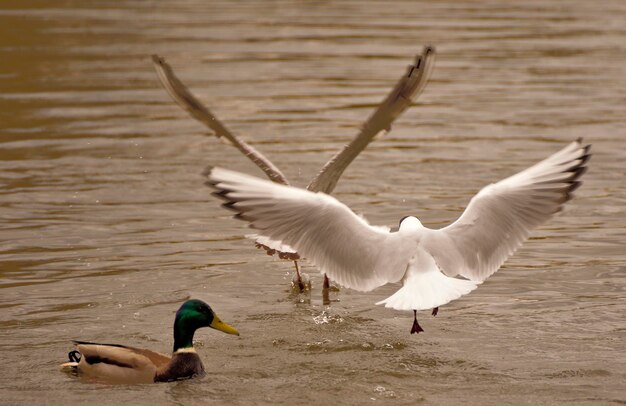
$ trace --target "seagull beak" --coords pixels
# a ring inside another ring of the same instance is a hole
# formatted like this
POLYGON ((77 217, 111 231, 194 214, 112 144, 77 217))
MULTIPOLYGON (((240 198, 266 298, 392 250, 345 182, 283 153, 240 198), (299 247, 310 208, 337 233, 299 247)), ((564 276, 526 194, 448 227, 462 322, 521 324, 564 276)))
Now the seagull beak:
POLYGON ((239 336, 240 335, 237 329, 231 326, 224 322, 216 315, 215 314, 213 320, 209 326, 210 327, 219 330, 228 334, 231 334, 239 336))

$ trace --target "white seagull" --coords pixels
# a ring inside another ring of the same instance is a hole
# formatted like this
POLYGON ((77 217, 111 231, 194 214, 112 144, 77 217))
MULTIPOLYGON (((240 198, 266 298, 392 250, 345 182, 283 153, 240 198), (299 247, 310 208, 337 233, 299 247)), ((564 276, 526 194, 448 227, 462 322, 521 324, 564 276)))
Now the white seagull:
POLYGON ((402 281, 402 287, 391 296, 377 303, 393 309, 414 311, 413 334, 423 331, 416 318, 416 310, 433 309, 434 316, 438 308, 470 292, 499 269, 504 262, 528 237, 533 229, 544 223, 562 209, 564 203, 572 198, 572 193, 582 182, 578 180, 586 170, 590 147, 579 139, 544 160, 517 174, 485 187, 472 198, 463 214, 452 224, 437 230, 426 228, 416 217, 408 216, 400 220, 398 232, 390 232, 389 228, 372 226, 342 203, 327 194, 281 185, 217 167, 205 171, 209 186, 217 190, 212 194, 226 201, 223 206, 238 213, 233 217, 245 221, 261 235, 287 244, 312 261, 320 270, 342 286, 361 291, 369 291, 384 284, 402 281))
MULTIPOLYGON (((308 190, 330 194, 334 189, 339 179, 347 167, 374 138, 378 133, 390 131, 392 122, 408 108, 425 87, 433 69, 435 49, 431 46, 426 46, 421 55, 416 56, 415 63, 409 66, 406 74, 402 76, 395 86, 362 126, 360 131, 354 139, 328 161, 307 187, 308 190)), ((227 129, 215 115, 194 96, 174 74, 172 69, 161 56, 153 55, 152 59, 160 82, 174 100, 193 117, 211 129, 217 137, 228 141, 259 167, 269 179, 280 184, 289 185, 286 177, 279 168, 260 152, 227 129)), ((263 248, 270 255, 277 253, 280 258, 294 261, 296 273, 296 284, 300 290, 304 290, 304 285, 301 278, 297 261, 300 257, 296 250, 286 244, 258 235, 248 235, 247 237, 254 239, 258 248, 263 248)), ((329 281, 325 274, 324 279, 324 289, 329 288, 329 281)))

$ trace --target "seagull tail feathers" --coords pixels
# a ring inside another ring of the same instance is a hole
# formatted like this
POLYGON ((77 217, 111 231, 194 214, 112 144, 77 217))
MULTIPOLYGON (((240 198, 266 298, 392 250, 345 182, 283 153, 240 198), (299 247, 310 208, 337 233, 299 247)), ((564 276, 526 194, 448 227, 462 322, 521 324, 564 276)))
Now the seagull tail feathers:
POLYGON ((424 310, 439 307, 459 298, 464 295, 469 293, 477 287, 477 282, 468 280, 449 277, 440 272, 438 268, 434 267, 430 267, 427 271, 413 269, 408 272, 403 284, 403 287, 391 296, 377 303, 378 305, 383 304, 388 308, 392 308, 398 310, 424 310))

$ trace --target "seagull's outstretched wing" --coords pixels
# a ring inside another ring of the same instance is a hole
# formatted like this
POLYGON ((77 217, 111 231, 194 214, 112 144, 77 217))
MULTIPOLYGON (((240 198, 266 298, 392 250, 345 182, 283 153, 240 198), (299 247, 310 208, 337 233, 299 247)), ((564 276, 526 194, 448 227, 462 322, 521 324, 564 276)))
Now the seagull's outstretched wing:
MULTIPOLYGON (((414 64, 409 65, 407 73, 403 75, 387 96, 370 116, 362 126, 360 131, 353 140, 329 160, 309 184, 307 189, 315 192, 319 191, 329 194, 333 191, 344 171, 349 165, 369 144, 381 131, 389 131, 393 122, 406 110, 407 110, 424 89, 431 75, 435 59, 435 49, 431 46, 426 46, 421 55, 417 55, 414 64)), ((280 241, 271 240, 266 238, 255 238, 256 244, 266 249, 270 255, 278 251, 280 258, 293 259, 298 259, 299 255, 290 247, 285 245, 280 241)))
POLYGON ((260 168, 272 181, 284 184, 288 184, 286 177, 273 163, 257 150, 240 138, 231 133, 217 118, 213 113, 196 98, 193 95, 175 75, 170 67, 163 58, 157 55, 153 55, 152 60, 160 82, 174 100, 193 117, 215 132, 215 134, 218 138, 222 137, 226 139, 231 143, 260 168))
MULTIPOLYGON (((422 92, 428 81, 434 64, 434 47, 428 46, 416 59, 415 64, 409 66, 408 71, 399 81, 389 94, 370 116, 354 139, 325 164, 322 169, 309 185, 309 190, 331 193, 346 168, 374 138, 377 134, 384 130, 389 131, 394 120, 407 109, 418 95, 422 92)), ((289 184, 285 176, 273 163, 257 150, 242 139, 232 134, 216 116, 190 92, 174 73, 172 69, 162 57, 153 54, 152 60, 160 82, 174 100, 193 117, 215 132, 216 137, 226 139, 259 167, 272 181, 287 185, 289 184)), ((259 240, 253 235, 250 237, 256 240, 257 247, 263 248, 271 255, 278 252, 280 257, 294 260, 299 258, 298 253, 282 242, 266 238, 259 240)))
POLYGON ((504 262, 528 237, 532 230, 545 222, 561 209, 564 203, 571 199, 572 193, 582 183, 578 180, 587 169, 585 165, 589 158, 590 145, 583 146, 580 138, 553 155, 531 167, 499 182, 485 187, 473 198, 460 218, 450 225, 439 230, 429 230, 421 241, 421 246, 433 256, 441 270, 449 276, 461 275, 473 281, 483 281, 498 270, 504 262))
POLYGON ((423 91, 430 77, 434 63, 435 48, 427 45, 421 55, 417 55, 414 65, 409 65, 407 73, 401 78, 388 95, 362 126, 360 133, 347 145, 325 164, 322 169, 306 189, 313 191, 320 191, 329 194, 333 191, 339 179, 347 167, 374 138, 378 134, 382 131, 389 131, 394 120, 410 107, 415 98, 423 91))
POLYGON ((236 212, 235 218, 247 221, 259 234, 288 244, 317 265, 322 273, 326 273, 331 279, 344 286, 366 292, 389 282, 397 282, 403 277, 410 259, 414 255, 418 242, 416 236, 390 232, 379 227, 370 226, 365 219, 354 214, 349 208, 332 197, 323 193, 314 193, 306 190, 278 184, 221 168, 211 168, 205 172, 209 179, 207 184, 215 189, 214 195, 227 201, 223 206, 236 212))

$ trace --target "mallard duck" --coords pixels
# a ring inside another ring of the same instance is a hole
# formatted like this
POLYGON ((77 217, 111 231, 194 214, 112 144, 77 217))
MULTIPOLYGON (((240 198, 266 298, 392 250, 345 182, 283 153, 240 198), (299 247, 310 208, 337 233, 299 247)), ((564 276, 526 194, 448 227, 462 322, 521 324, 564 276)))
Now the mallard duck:
MULTIPOLYGON (((409 66, 407 71, 392 89, 390 93, 369 117, 355 138, 327 162, 316 176, 307 186, 307 190, 329 194, 333 191, 340 177, 349 165, 379 133, 391 131, 391 125, 413 102, 424 89, 430 77, 434 63, 435 48, 427 45, 421 55, 416 56, 415 63, 409 66)), ((162 57, 153 54, 152 58, 159 80, 172 98, 195 118, 213 131, 217 137, 225 139, 239 150, 262 170, 270 180, 280 184, 289 185, 286 177, 279 168, 260 152, 229 131, 223 123, 185 87, 162 57)), ((265 250, 268 255, 278 254, 279 258, 294 261, 296 275, 293 285, 303 292, 306 286, 302 279, 297 261, 300 257, 297 251, 288 245, 266 237, 254 234, 245 236, 254 239, 257 247, 265 250)), ((327 290, 330 286, 328 278, 324 275, 323 289, 327 290)))
POLYGON ((226 201, 222 206, 236 212, 235 218, 245 221, 261 235, 289 244, 315 263, 324 272, 341 285, 361 291, 369 291, 386 283, 402 282, 402 286, 395 294, 377 303, 399 310, 414 310, 414 320, 411 333, 423 331, 416 318, 416 310, 432 309, 435 316, 438 307, 467 294, 499 269, 505 261, 529 236, 532 230, 549 220, 572 197, 572 193, 581 183, 580 178, 586 171, 590 147, 578 139, 544 160, 519 173, 484 188, 472 198, 463 214, 452 225, 436 230, 426 228, 416 217, 408 216, 400 220, 398 232, 390 232, 389 228, 375 227, 330 195, 282 185, 220 168, 210 168, 206 173, 208 180, 207 185, 215 189, 214 195, 226 201))
POLYGON ((187 300, 177 311, 174 324, 174 343, 172 356, 167 355, 149 350, 114 344, 107 344, 79 341, 74 341, 77 349, 68 354, 70 361, 61 365, 62 370, 69 371, 74 371, 83 376, 112 383, 121 383, 126 384, 141 383, 165 382, 191 378, 204 375, 204 368, 200 358, 193 347, 193 337, 196 330, 203 327, 210 327, 230 334, 239 335, 238 330, 222 321, 203 300, 187 300))

